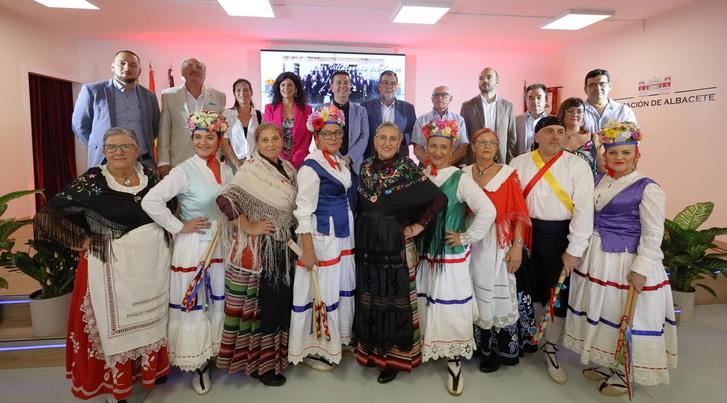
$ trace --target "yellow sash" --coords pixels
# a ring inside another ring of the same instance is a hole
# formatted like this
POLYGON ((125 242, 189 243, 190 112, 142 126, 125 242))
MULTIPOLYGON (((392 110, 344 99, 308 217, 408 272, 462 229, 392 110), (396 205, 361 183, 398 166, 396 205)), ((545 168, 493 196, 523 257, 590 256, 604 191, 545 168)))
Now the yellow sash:
MULTIPOLYGON (((553 191, 557 197, 568 211, 572 214, 574 207, 574 203, 568 194, 558 182, 552 173, 549 170, 543 174, 543 178, 553 191)), ((545 164, 542 158, 537 150, 531 152, 532 159, 538 169, 542 169, 545 164)))

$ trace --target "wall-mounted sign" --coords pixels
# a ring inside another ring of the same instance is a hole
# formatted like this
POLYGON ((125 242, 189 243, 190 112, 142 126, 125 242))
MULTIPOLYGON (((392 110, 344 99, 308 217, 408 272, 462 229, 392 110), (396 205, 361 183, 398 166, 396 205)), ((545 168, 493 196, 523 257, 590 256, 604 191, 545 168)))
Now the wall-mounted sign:
POLYGON ((618 98, 614 100, 624 103, 632 108, 663 107, 675 105, 716 101, 718 87, 714 86, 677 90, 673 90, 671 76, 664 76, 639 81, 637 89, 639 96, 631 97, 618 98))

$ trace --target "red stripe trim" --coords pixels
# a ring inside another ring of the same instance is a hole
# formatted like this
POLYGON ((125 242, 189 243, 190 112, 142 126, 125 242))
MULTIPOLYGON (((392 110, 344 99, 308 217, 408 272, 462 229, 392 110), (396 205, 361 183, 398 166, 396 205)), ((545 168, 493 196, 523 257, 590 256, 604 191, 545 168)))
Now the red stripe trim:
MULTIPOLYGON (((341 257, 346 256, 354 256, 354 249, 344 249, 337 257, 332 259, 323 261, 319 261, 317 265, 318 268, 336 265, 336 264, 340 263, 341 257)), ((298 259, 297 265, 302 267, 303 266, 302 262, 298 259)))
POLYGON ((421 258, 426 260, 431 263, 464 263, 469 257, 472 251, 468 249, 464 257, 460 258, 456 258, 448 259, 447 258, 441 259, 430 259, 430 258, 426 256, 422 256, 421 258))
MULTIPOLYGON (((577 270, 572 271, 578 275, 582 277, 587 279, 592 282, 604 286, 609 286, 620 289, 625 290, 629 289, 629 284, 622 284, 611 281, 605 281, 591 276, 587 274, 581 272, 577 270)), ((655 285, 651 286, 644 286, 641 291, 655 291, 666 286, 670 284, 669 280, 664 280, 664 281, 655 285)))
MULTIPOLYGON (((181 267, 171 266, 171 271, 176 272, 181 272, 185 273, 190 272, 194 272, 197 270, 198 266, 190 267, 181 267)), ((223 263, 223 259, 219 258, 215 258, 210 260, 210 264, 217 263, 223 263)))

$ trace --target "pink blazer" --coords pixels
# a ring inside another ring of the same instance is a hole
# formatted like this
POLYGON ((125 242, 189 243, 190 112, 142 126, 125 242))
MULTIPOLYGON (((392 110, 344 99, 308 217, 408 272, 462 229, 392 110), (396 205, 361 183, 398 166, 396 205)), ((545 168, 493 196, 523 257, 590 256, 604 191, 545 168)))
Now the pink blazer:
MULTIPOLYGON (((312 109, 310 105, 306 105, 304 110, 296 106, 295 110, 293 132, 293 141, 290 160, 293 166, 297 169, 301 166, 308 152, 312 139, 313 134, 306 127, 306 123, 308 116, 312 113, 312 109)), ((283 108, 282 103, 277 105, 269 104, 265 105, 263 122, 267 123, 271 123, 282 128, 282 112, 283 108)), ((281 152, 280 157, 285 159, 285 157, 281 152)))

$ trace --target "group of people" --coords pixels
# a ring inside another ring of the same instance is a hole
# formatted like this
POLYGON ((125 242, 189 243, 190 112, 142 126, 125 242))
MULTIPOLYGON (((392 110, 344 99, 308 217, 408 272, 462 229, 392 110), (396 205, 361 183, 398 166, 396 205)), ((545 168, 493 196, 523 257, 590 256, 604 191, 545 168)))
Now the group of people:
POLYGON ((350 85, 345 72, 332 74, 333 102, 311 111, 295 73, 281 73, 273 87, 273 102, 260 113, 253 108, 251 83, 243 78, 234 83, 235 106, 223 111, 224 95, 203 86, 205 66, 194 58, 182 64, 185 85, 163 92, 156 162, 144 136, 156 127, 144 119, 156 104, 138 84, 139 58, 130 51, 120 51, 112 64, 114 80, 83 86, 74 114, 76 134, 87 137, 94 166, 55 196, 35 217, 35 236, 55 240, 81 253, 68 327, 66 368, 74 396, 85 399, 104 394, 112 401, 125 401, 137 380, 148 388, 165 381, 171 365, 191 373, 193 390, 202 395, 210 391, 210 366, 243 373, 269 386, 284 385, 287 365, 302 363, 320 371, 333 371, 349 349, 359 364, 379 369, 378 382, 386 383, 428 361, 447 360, 447 391, 456 396, 465 390, 461 362, 477 354, 481 372, 492 372, 540 349, 550 378, 561 385, 568 380, 557 351, 560 344, 580 354, 585 376, 596 381, 602 394, 626 394, 631 376, 640 385, 669 383, 669 367, 676 367, 677 349, 673 305, 660 249, 664 217, 664 193, 654 181, 636 172, 641 134, 630 109, 609 99, 610 79, 604 70, 587 73, 585 85, 589 100, 567 99, 556 117, 543 114, 544 86, 528 87, 528 110, 522 119, 512 117, 512 105, 496 95, 497 73, 489 67, 480 73, 480 95, 464 103, 461 116, 447 110, 453 96, 445 85, 434 88, 433 111, 417 119, 412 105, 395 99, 396 74, 382 72, 379 100, 361 105, 348 101, 350 85), (639 292, 633 319, 633 371, 627 374, 614 358, 620 324, 630 287, 639 292), (550 316, 542 338, 538 336, 541 308, 559 288, 559 304, 546 305, 550 316), (410 142, 421 164, 408 157, 410 142))

